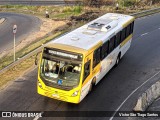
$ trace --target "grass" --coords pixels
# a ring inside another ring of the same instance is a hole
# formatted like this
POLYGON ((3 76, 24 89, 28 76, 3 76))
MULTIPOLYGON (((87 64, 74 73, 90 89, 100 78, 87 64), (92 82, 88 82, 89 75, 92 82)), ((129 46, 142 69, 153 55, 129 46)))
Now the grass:
POLYGON ((30 69, 32 65, 32 68, 34 66, 34 62, 35 56, 33 56, 25 60, 19 64, 12 68, 6 72, 2 74, 1 73, 0 82, 0 87, 1 87, 7 83, 12 80, 14 80, 19 77, 23 75, 26 71, 26 69, 27 71, 29 67, 30 69))
POLYGON ((19 13, 30 14, 43 17, 45 16, 45 11, 47 10, 49 12, 50 16, 50 18, 58 19, 65 18, 69 18, 70 16, 82 14, 83 12, 83 6, 33 6, 17 5, 0 5, 0 12, 14 12, 19 13))
POLYGON ((53 15, 50 15, 51 18, 58 19, 68 19, 72 16, 77 16, 81 14, 79 13, 74 12, 76 13, 69 12, 65 12, 67 13, 61 13, 53 15))

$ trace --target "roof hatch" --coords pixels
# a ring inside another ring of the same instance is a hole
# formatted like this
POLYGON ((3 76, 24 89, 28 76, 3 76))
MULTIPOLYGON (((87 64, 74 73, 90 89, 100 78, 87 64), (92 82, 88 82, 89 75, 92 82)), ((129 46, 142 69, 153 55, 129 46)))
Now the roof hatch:
POLYGON ((89 30, 93 30, 102 31, 106 32, 112 29, 117 26, 118 22, 117 20, 110 18, 106 18, 108 19, 100 19, 96 21, 95 21, 92 23, 88 25, 87 29, 89 30))

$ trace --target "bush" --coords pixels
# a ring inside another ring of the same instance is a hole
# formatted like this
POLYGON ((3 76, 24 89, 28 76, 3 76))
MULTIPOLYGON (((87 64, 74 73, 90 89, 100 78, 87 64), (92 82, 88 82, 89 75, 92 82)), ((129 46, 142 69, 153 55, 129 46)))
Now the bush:
POLYGON ((82 9, 82 6, 75 6, 74 8, 74 12, 79 13, 81 13, 82 9))
POLYGON ((5 6, 7 7, 5 8, 13 8, 13 6, 9 4, 5 6))
POLYGON ((67 6, 63 8, 62 11, 63 12, 72 12, 81 13, 82 9, 82 6, 67 6))
POLYGON ((62 11, 63 12, 72 12, 73 11, 71 7, 67 6, 63 8, 62 11))
POLYGON ((137 0, 118 0, 118 1, 120 5, 125 7, 134 6, 135 5, 137 0))

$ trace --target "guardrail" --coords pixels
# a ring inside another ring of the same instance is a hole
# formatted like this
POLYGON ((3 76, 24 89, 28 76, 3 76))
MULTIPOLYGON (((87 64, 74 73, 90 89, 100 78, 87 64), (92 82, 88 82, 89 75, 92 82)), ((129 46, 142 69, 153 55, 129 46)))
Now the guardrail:
MULTIPOLYGON (((0 69, 0 74, 4 73, 5 72, 10 69, 10 68, 15 66, 24 60, 32 56, 41 51, 43 47, 47 45, 49 43, 47 43, 44 45, 39 47, 26 55, 21 58, 18 59, 18 60, 11 64, 1 70, 0 69)), ((135 18, 137 18, 147 15, 149 15, 155 13, 160 12, 160 8, 156 8, 154 9, 148 10, 136 13, 130 15, 137 17, 135 18)), ((54 39, 56 39, 66 34, 66 33, 56 38, 54 39)))
POLYGON ((141 17, 152 14, 160 12, 160 6, 159 8, 155 8, 150 10, 147 10, 140 12, 132 14, 130 14, 136 18, 141 17))

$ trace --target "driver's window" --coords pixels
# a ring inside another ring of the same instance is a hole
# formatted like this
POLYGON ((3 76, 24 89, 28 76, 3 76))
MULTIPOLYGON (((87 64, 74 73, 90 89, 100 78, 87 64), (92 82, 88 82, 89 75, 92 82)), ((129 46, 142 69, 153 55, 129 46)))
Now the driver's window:
POLYGON ((84 68, 84 79, 82 80, 84 80, 89 76, 90 72, 90 61, 92 60, 89 60, 89 61, 85 63, 84 68))
POLYGON ((44 67, 42 68, 43 70, 43 72, 42 72, 45 77, 56 78, 58 77, 58 70, 59 68, 57 63, 53 61, 48 60, 44 60, 44 67))

